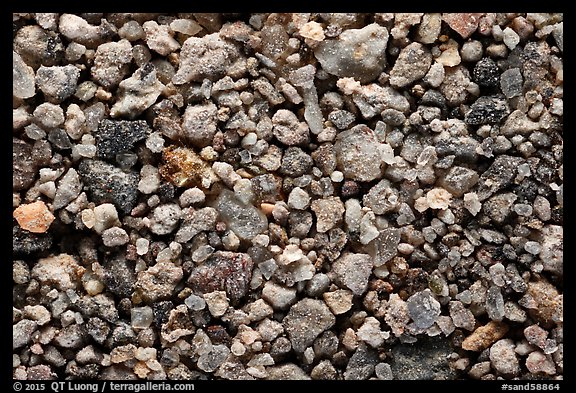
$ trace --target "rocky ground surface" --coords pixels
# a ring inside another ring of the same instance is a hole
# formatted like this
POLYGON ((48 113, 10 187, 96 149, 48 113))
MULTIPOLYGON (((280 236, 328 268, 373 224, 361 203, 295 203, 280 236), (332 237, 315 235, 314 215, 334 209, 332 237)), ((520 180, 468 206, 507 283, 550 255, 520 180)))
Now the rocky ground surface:
POLYGON ((517 13, 275 14, 26 13, 13 15, 13 378, 18 379, 479 379, 563 379, 563 14, 517 13))

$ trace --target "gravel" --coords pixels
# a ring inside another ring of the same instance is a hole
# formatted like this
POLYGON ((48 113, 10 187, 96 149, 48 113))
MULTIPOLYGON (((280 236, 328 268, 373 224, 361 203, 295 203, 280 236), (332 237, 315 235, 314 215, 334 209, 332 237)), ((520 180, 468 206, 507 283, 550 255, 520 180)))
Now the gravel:
POLYGON ((547 380, 555 383, 563 378, 563 13, 429 13, 13 13, 12 259, 13 379, 266 380, 404 380, 408 379, 547 380))

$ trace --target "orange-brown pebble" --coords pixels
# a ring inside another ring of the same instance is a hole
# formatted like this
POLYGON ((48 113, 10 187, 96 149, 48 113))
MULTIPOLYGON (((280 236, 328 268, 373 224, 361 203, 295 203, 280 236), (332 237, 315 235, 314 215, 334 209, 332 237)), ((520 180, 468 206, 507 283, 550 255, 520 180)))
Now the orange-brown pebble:
POLYGON ((46 232, 55 218, 43 201, 37 201, 29 204, 23 204, 16 208, 13 213, 13 217, 15 218, 22 229, 35 233, 42 233, 46 232))
POLYGON ((262 203, 260 206, 263 213, 268 216, 272 215, 273 210, 275 205, 270 203, 262 203))
POLYGON ((476 329, 473 333, 464 340, 461 347, 466 350, 479 352, 487 348, 506 334, 509 328, 505 323, 494 321, 490 321, 489 323, 476 329))
POLYGON ((528 287, 525 295, 521 301, 529 313, 531 317, 540 322, 541 326, 551 328, 558 324, 563 323, 563 297, 554 286, 543 278, 538 281, 532 281, 528 283, 528 287))

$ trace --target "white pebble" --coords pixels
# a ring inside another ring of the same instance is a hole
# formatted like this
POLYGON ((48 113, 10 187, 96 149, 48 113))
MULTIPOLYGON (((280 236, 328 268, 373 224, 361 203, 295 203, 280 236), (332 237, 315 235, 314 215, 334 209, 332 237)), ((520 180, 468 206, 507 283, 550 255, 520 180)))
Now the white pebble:
POLYGON ((509 27, 506 27, 503 32, 503 40, 506 46, 511 50, 512 50, 519 44, 520 40, 519 36, 518 35, 514 30, 509 27))
POLYGON ((245 135, 241 142, 242 147, 247 148, 256 144, 257 140, 257 135, 258 134, 251 132, 245 135))
POLYGON ((84 209, 81 213, 81 219, 84 225, 89 229, 93 228, 95 224, 95 218, 94 211, 91 209, 84 209))
POLYGON ((398 244, 397 248, 399 252, 406 255, 411 254, 414 250, 414 246, 410 244, 406 243, 402 243, 398 244))
POLYGON ((342 172, 338 171, 335 171, 331 173, 330 177, 332 181, 338 183, 343 181, 344 180, 344 176, 342 172))
POLYGON ((231 346, 230 349, 233 355, 234 354, 235 356, 239 356, 243 355, 246 351, 246 349, 244 345, 238 341, 234 341, 231 346))
POLYGON ((482 207, 482 205, 476 193, 472 192, 473 193, 468 193, 464 194, 464 207, 474 216, 476 216, 480 211, 482 207))
POLYGON ((293 209, 304 210, 309 206, 310 202, 310 197, 306 191, 299 187, 296 187, 290 192, 287 203, 289 207, 293 209))
POLYGON ((184 302, 188 308, 189 308, 194 311, 198 311, 204 309, 206 305, 206 301, 201 297, 194 294, 192 294, 184 300, 184 302))
POLYGON ((530 254, 537 255, 539 254, 541 250, 541 245, 537 242, 533 241, 529 241, 525 243, 524 247, 525 251, 529 252, 530 254))
POLYGON ((144 238, 140 238, 136 240, 136 250, 137 254, 141 256, 146 254, 148 252, 149 248, 149 240, 148 240, 144 238))
POLYGON ((165 140, 159 132, 152 132, 148 137, 145 144, 148 149, 154 153, 159 153, 163 151, 164 145, 165 140))
POLYGON ((179 200, 181 207, 187 207, 191 205, 200 204, 205 201, 205 195, 203 191, 196 187, 187 189, 180 195, 179 200))

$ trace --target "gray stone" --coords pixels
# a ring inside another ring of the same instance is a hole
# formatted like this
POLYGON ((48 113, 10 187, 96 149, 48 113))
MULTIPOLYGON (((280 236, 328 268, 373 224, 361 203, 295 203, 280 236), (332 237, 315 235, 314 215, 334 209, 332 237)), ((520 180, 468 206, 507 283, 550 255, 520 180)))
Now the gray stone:
POLYGON ((268 80, 264 77, 260 77, 251 83, 252 87, 257 91, 264 97, 265 97, 271 106, 281 105, 285 100, 285 99, 268 80))
POLYGON ((501 224, 508 219, 512 211, 512 207, 517 198, 517 195, 513 193, 502 193, 493 196, 486 201, 484 203, 482 208, 485 214, 489 217, 496 223, 501 224))
POLYGON ((175 236, 175 241, 182 243, 188 242, 190 240, 200 232, 215 230, 218 216, 218 212, 213 208, 209 207, 205 207, 191 212, 186 215, 175 236))
POLYGON ((356 105, 365 119, 370 119, 378 115, 386 109, 394 109, 406 114, 410 110, 410 105, 407 99, 401 93, 389 86, 382 86, 378 84, 368 84, 370 85, 363 86, 357 91, 352 94, 353 101, 356 105))
POLYGON ((18 98, 25 99, 35 96, 35 77, 33 68, 29 66, 24 62, 19 54, 13 51, 13 96, 18 98))
POLYGON ((294 363, 286 363, 277 366, 267 367, 266 369, 268 376, 267 374, 266 380, 310 380, 310 376, 303 370, 294 363))
POLYGON ((212 346, 211 350, 207 353, 202 354, 197 361, 197 365, 200 370, 211 373, 217 370, 220 366, 226 359, 230 353, 229 349, 226 345, 221 344, 212 346))
POLYGON ((464 42, 461 49, 460 54, 463 61, 472 62, 476 62, 482 58, 483 52, 482 42, 475 40, 469 40, 464 42))
POLYGON ((83 347, 85 343, 86 335, 86 331, 84 325, 72 324, 61 329, 58 334, 54 338, 53 343, 63 348, 68 348, 77 350, 83 347))
POLYGON ((390 84, 395 87, 401 88, 409 85, 425 76, 429 69, 432 63, 432 55, 429 49, 420 43, 416 42, 413 42, 402 49, 390 73, 390 84))
POLYGON ((458 301, 450 301, 449 306, 449 312, 455 327, 463 328, 470 331, 474 331, 476 321, 472 312, 465 307, 462 302, 458 301))
POLYGON ((374 266, 381 266, 393 258, 398 253, 397 248, 400 241, 400 228, 388 228, 380 231, 379 235, 376 239, 374 243, 376 248, 376 256, 374 259, 374 266))
POLYGON ((314 81, 316 70, 315 66, 310 63, 291 72, 289 76, 291 82, 298 87, 303 98, 304 106, 304 118, 306 121, 311 132, 316 135, 320 134, 324 129, 324 120, 318 99, 318 93, 314 81))
POLYGON ((517 174, 518 167, 524 160, 519 157, 504 155, 499 155, 485 172, 480 177, 478 184, 478 190, 477 192, 480 202, 485 200, 497 191, 511 185, 517 174))
POLYGON ((152 324, 153 320, 153 311, 151 307, 147 306, 141 307, 134 307, 130 310, 131 320, 131 326, 135 329, 146 329, 152 324))
POLYGON ((373 375, 375 367, 379 360, 376 350, 369 348, 365 343, 361 343, 356 350, 350 359, 344 372, 344 380, 367 380, 373 375))
POLYGON ((108 89, 116 87, 125 77, 129 70, 129 64, 132 60, 132 46, 128 40, 123 39, 117 42, 108 42, 98 46, 94 60, 94 64, 90 71, 93 79, 104 87, 108 89))
POLYGON ((333 263, 332 270, 335 276, 334 279, 336 283, 351 290, 357 296, 364 294, 367 289, 369 278, 372 272, 373 264, 373 259, 367 254, 349 253, 345 253, 333 263))
POLYGON ((437 141, 436 146, 436 152, 439 157, 446 157, 446 159, 438 161, 435 165, 437 168, 448 169, 454 161, 458 162, 475 163, 478 158, 478 148, 480 148, 480 143, 474 139, 466 136, 454 137, 450 136, 450 137, 443 138, 437 141))
POLYGON ((449 355, 454 352, 448 339, 434 338, 424 338, 419 340, 414 344, 397 344, 392 349, 392 360, 390 364, 394 378, 401 380, 451 380, 455 378, 456 374, 449 364, 449 355))
POLYGON ((331 283, 330 278, 324 273, 316 273, 306 284, 306 292, 309 296, 314 297, 318 297, 322 295, 327 290, 331 283))
POLYGON ((282 143, 288 146, 302 145, 309 141, 309 128, 307 124, 299 121, 295 114, 291 111, 285 109, 281 109, 276 112, 272 118, 274 136, 282 143))
POLYGON ((394 211, 395 211, 400 207, 399 194, 397 189, 393 187, 390 181, 386 179, 382 179, 370 189, 368 193, 363 198, 363 202, 364 206, 369 207, 375 214, 380 215, 394 211))
POLYGON ((293 209, 304 210, 308 208, 310 201, 310 197, 306 191, 299 187, 295 187, 290 193, 288 199, 288 206, 293 209))
POLYGON ((356 119, 352 113, 345 110, 334 110, 328 115, 328 119, 340 130, 344 130, 349 128, 356 119))
POLYGON ((440 185, 456 197, 460 197, 470 190, 478 182, 479 176, 477 172, 468 168, 460 166, 453 166, 442 179, 440 185))
POLYGON ((306 348, 312 345, 314 341, 320 334, 334 325, 336 319, 324 302, 320 300, 305 298, 292 306, 282 323, 292 344, 292 348, 298 353, 303 353, 306 348))
POLYGON ((105 258, 103 265, 104 273, 100 279, 111 293, 120 297, 127 297, 131 296, 136 282, 136 274, 134 264, 132 261, 128 261, 122 254, 117 254, 112 257, 105 258))
POLYGON ((490 347, 489 356, 492 366, 497 372, 506 378, 511 378, 517 376, 520 371, 519 361, 515 352, 515 346, 513 340, 506 338, 496 342, 490 347))
POLYGON ((189 37, 183 44, 180 53, 180 66, 171 81, 176 85, 181 85, 193 81, 201 81, 206 78, 215 81, 229 73, 234 64, 241 56, 237 48, 231 43, 220 38, 218 33, 214 33, 206 35, 201 38, 197 37, 189 37))
POLYGON ((361 29, 349 29, 340 34, 337 39, 332 40, 328 39, 321 42, 314 51, 316 57, 326 72, 341 77, 352 77, 358 80, 362 83, 366 83, 375 80, 383 70, 386 64, 386 50, 389 34, 386 28, 375 23, 373 23, 361 29))
POLYGON ((393 373, 390 364, 386 363, 378 363, 375 367, 375 373, 376 377, 380 380, 392 380, 393 378, 393 373))
POLYGON ((505 315, 504 300, 503 296, 499 287, 492 285, 488 290, 486 294, 486 303, 485 307, 489 318, 495 321, 502 321, 505 315))
POLYGON ((559 276, 563 276, 563 249, 564 251, 563 242, 563 227, 556 225, 546 225, 540 230, 541 246, 539 256, 542 262, 544 271, 550 272, 559 276))
POLYGON ((552 32, 552 34, 555 40, 560 51, 563 51, 563 22, 561 22, 554 25, 554 29, 552 32))
POLYGON ((303 175, 309 173, 313 165, 313 161, 312 157, 299 147, 290 147, 285 150, 282 160, 280 169, 280 173, 287 176, 294 177, 298 177, 303 175))
POLYGON ((507 98, 512 98, 521 95, 522 91, 523 79, 519 68, 512 68, 505 71, 501 74, 500 85, 502 91, 507 98))
POLYGON ((110 115, 112 118, 123 117, 133 119, 142 113, 156 102, 165 86, 158 80, 155 66, 151 63, 146 63, 136 70, 131 77, 125 79, 119 83, 117 100, 110 110, 110 115))
POLYGON ((144 120, 131 121, 119 120, 112 120, 104 119, 99 123, 98 130, 96 134, 97 148, 97 155, 102 158, 109 159, 114 159, 116 155, 133 149, 136 143, 144 139, 152 131, 144 120))
POLYGON ((470 110, 465 114, 465 122, 470 125, 498 124, 507 116, 509 115, 510 111, 507 102, 503 97, 495 96, 483 96, 479 98, 470 106, 470 110))
POLYGON ((278 309, 280 310, 287 309, 290 305, 294 303, 297 298, 296 289, 292 288, 283 287, 271 281, 267 281, 262 290, 262 299, 266 300, 274 309, 278 309))
MULTIPOLYGON (((94 296, 86 295, 76 301, 76 306, 82 311, 82 315, 90 317, 96 316, 114 324, 118 322, 119 316, 115 301, 111 294, 103 294, 101 293, 94 296)), ((131 333, 133 333, 131 328, 126 323, 125 327, 117 327, 118 331, 126 329, 131 333)), ((121 339, 125 339, 128 332, 124 331, 120 336, 124 336, 121 339)), ((123 322, 118 324, 122 326, 123 322)))
POLYGON ((424 290, 416 293, 408 298, 406 302, 408 307, 409 314, 418 329, 426 329, 433 325, 439 316, 441 311, 441 307, 439 302, 435 298, 429 289, 424 290))
POLYGON ((242 202, 230 190, 223 190, 219 195, 215 202, 214 207, 220 214, 223 221, 227 223, 228 227, 235 232, 239 239, 248 240, 261 233, 268 228, 268 221, 264 213, 252 205, 249 205, 242 202))
POLYGON ((70 168, 64 176, 60 179, 58 186, 53 202, 53 207, 55 211, 64 207, 77 198, 80 193, 82 189, 82 185, 80 181, 80 178, 77 172, 74 168, 70 168))
POLYGON ((64 59, 64 46, 59 34, 55 32, 46 30, 34 24, 27 24, 16 31, 12 50, 18 53, 26 64, 36 70, 40 65, 49 66, 59 65, 64 59))
POLYGON ((52 104, 48 102, 44 102, 36 107, 33 113, 34 119, 38 125, 46 130, 54 129, 60 127, 64 123, 65 119, 63 110, 60 106, 52 104))
POLYGON ((535 131, 537 131, 541 129, 539 122, 532 121, 523 111, 517 109, 509 115, 504 123, 501 127, 500 131, 502 135, 508 137, 512 137, 516 135, 527 135, 535 131))
POLYGON ((13 351, 27 344, 32 339, 32 335, 36 330, 38 326, 37 322, 27 319, 23 319, 13 325, 13 334, 12 338, 13 342, 13 351))
POLYGON ((58 66, 48 67, 40 66, 36 73, 36 83, 46 98, 52 102, 56 103, 60 103, 73 95, 76 90, 78 80, 80 76, 80 68, 70 64, 65 66, 58 66))
POLYGON ((310 372, 310 377, 314 380, 337 380, 338 374, 336 370, 330 361, 325 359, 320 361, 310 372))
POLYGON ((462 65, 460 65, 453 67, 446 67, 444 79, 439 87, 440 92, 443 94, 450 106, 457 106, 465 102, 469 94, 467 90, 461 87, 470 85, 470 74, 467 68, 462 65))
POLYGON ((113 227, 105 230, 102 234, 102 239, 105 246, 110 247, 116 247, 121 246, 129 242, 129 237, 125 230, 121 228, 117 227, 113 227))
POLYGON ((93 202, 98 204, 107 203, 112 203, 121 211, 126 215, 136 206, 138 194, 139 173, 131 171, 124 171, 108 163, 102 161, 85 159, 79 165, 78 172, 88 194, 93 202))
POLYGON ((349 130, 339 133, 336 139, 335 148, 338 169, 344 174, 345 178, 364 182, 373 180, 382 176, 383 170, 383 165, 380 150, 380 144, 376 135, 371 129, 364 125, 358 125, 349 130))

